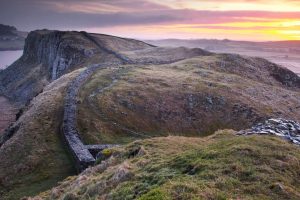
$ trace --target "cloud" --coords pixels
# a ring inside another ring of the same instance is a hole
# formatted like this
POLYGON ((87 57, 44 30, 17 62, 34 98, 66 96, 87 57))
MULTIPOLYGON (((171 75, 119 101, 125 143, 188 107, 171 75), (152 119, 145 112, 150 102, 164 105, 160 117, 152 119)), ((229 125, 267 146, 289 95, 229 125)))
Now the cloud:
MULTIPOLYGON (((194 0, 185 1, 175 0, 132 0, 128 1, 124 0, 27 0, 1 0, 0 15, 0 23, 8 24, 17 26, 19 29, 28 31, 36 29, 49 28, 47 29, 78 30, 84 30, 94 28, 105 28, 122 27, 127 28, 131 26, 163 26, 187 25, 194 28, 217 30, 254 30, 275 29, 285 30, 289 27, 282 27, 278 24, 270 26, 267 23, 278 23, 286 20, 299 22, 300 16, 300 12, 283 12, 247 10, 213 10, 181 9, 171 7, 172 3, 199 2, 194 0), (240 26, 233 26, 232 23, 254 23, 249 27, 240 26)), ((248 2, 246 3, 262 3, 267 2, 264 0, 226 0, 222 3, 248 2)), ((218 5, 216 0, 204 0, 200 2, 209 2, 218 5)), ((298 2, 290 0, 290 3, 296 4, 298 2)), ((287 2, 287 0, 283 0, 279 2, 287 2)), ((295 28, 292 24, 290 27, 295 28)))
POLYGON ((171 10, 168 7, 142 0, 134 0, 130 1, 118 0, 89 0, 85 1, 77 0, 1 0, 0 15, 0 23, 2 23, 14 25, 24 30, 29 30, 41 28, 56 28, 60 29, 65 27, 72 28, 103 26, 130 25, 143 24, 152 24, 166 22, 171 22, 175 20, 176 16, 167 15, 165 12, 160 12, 163 10, 171 10))
POLYGON ((165 1, 157 0, 151 0, 157 3, 161 3, 166 5, 170 5, 172 8, 183 9, 207 10, 246 10, 244 9, 251 10, 274 11, 299 11, 300 1, 298 0, 163 0, 165 1))
POLYGON ((86 1, 76 0, 67 0, 63 1, 59 0, 54 0, 48 1, 46 0, 38 1, 34 0, 38 3, 43 4, 55 10, 58 10, 62 12, 75 12, 94 13, 105 12, 103 13, 126 12, 135 12, 163 10, 170 9, 170 7, 161 4, 155 3, 145 0, 132 0, 128 1, 120 0, 90 0, 86 1))

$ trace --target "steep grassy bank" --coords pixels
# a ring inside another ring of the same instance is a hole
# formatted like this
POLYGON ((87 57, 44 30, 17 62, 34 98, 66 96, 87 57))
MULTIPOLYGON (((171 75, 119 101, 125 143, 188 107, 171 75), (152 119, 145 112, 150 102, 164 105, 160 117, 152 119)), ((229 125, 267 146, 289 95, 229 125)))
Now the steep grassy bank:
POLYGON ((45 88, 43 93, 34 98, 25 112, 15 124, 15 132, 11 138, 0 147, 0 193, 1 199, 7 200, 18 199, 25 195, 33 195, 39 192, 50 188, 54 186, 61 180, 70 175, 75 174, 75 170, 70 156, 67 150, 60 134, 60 128, 62 121, 64 95, 67 85, 80 71, 76 71, 62 77, 45 88))

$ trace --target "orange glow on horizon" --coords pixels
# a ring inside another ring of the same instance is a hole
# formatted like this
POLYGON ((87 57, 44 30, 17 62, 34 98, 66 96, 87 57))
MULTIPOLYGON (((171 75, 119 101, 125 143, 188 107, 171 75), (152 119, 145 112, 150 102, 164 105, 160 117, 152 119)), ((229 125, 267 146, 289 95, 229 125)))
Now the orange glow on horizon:
POLYGON ((300 21, 293 21, 283 20, 285 21, 267 22, 262 23, 252 22, 238 22, 218 24, 185 24, 159 25, 137 26, 121 26, 106 28, 91 28, 89 31, 109 34, 142 39, 165 39, 169 38, 190 39, 204 38, 207 39, 223 39, 240 40, 263 41, 295 40, 300 40, 300 31, 297 25, 300 21))
POLYGON ((154 0, 152 1, 161 4, 170 6, 175 9, 184 9, 207 10, 218 10, 222 11, 231 10, 238 10, 271 11, 280 12, 284 11, 291 12, 299 12, 300 1, 290 0, 250 0, 252 1, 244 0, 224 0, 222 3, 222 0, 186 0, 188 1, 180 0, 166 0, 162 1, 158 0, 154 0))
POLYGON ((121 24, 114 25, 103 27, 97 27, 85 29, 88 31, 111 34, 126 37, 132 37, 142 39, 153 39, 176 38, 188 39, 193 38, 224 39, 239 40, 265 41, 276 40, 300 40, 300 1, 288 0, 228 0, 224 1, 214 0, 167 0, 163 1, 157 0, 144 0, 143 6, 133 4, 133 6, 122 4, 114 4, 109 1, 78 2, 73 4, 71 3, 67 6, 60 3, 51 4, 58 10, 62 12, 75 12, 89 14, 95 14, 99 13, 106 14, 119 15, 123 13, 131 15, 134 19, 152 15, 156 17, 170 17, 170 21, 166 20, 156 21, 143 23, 121 24), (203 22, 206 18, 208 18, 208 22, 203 22), (205 16, 206 12, 210 16, 205 16))

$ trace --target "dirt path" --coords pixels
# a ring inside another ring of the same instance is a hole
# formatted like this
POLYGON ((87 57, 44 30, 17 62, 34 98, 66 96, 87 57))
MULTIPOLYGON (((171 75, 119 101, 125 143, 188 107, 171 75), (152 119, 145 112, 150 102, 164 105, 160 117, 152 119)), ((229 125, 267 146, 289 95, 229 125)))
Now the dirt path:
POLYGON ((10 125, 9 124, 15 121, 15 115, 17 111, 17 110, 5 97, 1 96, 0 97, 0 135, 2 134, 5 129, 6 128, 10 125))

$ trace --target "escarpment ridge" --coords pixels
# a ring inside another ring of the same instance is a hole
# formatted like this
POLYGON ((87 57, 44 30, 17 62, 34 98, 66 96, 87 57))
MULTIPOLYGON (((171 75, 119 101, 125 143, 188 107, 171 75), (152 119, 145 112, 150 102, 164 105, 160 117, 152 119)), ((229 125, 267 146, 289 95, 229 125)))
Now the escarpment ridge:
POLYGON ((107 35, 97 34, 92 34, 84 32, 75 32, 39 30, 28 33, 25 43, 24 52, 21 58, 0 73, 0 94, 4 95, 22 105, 26 104, 35 96, 40 93, 45 85, 67 73, 93 63, 110 63, 117 62, 130 63, 151 64, 168 63, 199 55, 208 54, 208 52, 197 50, 191 50, 184 48, 171 49, 165 48, 159 48, 137 40, 122 38, 107 35), (182 52, 177 55, 173 52, 182 52), (143 50, 145 52, 138 53, 143 50))
POLYGON ((154 46, 142 42, 129 39, 118 38, 113 36, 91 34, 83 32, 70 32, 58 31, 41 30, 30 32, 26 39, 23 56, 6 69, 1 72, 0 77, 0 92, 14 101, 24 104, 28 103, 33 97, 40 93, 45 85, 67 73, 84 66, 88 63, 99 62, 97 63, 111 62, 115 62, 124 60, 120 53, 111 48, 112 43, 118 43, 121 49, 122 46, 130 46, 122 48, 128 50, 136 50, 154 46), (135 43, 130 45, 129 43, 135 43))

